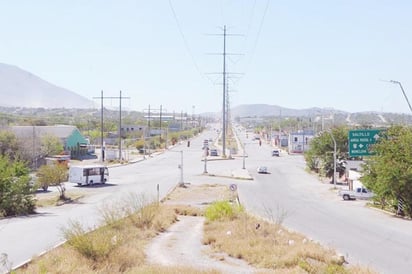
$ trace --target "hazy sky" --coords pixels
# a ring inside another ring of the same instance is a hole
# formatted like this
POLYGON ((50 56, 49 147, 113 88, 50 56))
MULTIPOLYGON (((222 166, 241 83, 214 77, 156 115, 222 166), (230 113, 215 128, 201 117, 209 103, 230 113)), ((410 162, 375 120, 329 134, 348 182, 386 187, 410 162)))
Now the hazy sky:
MULTIPOLYGON (((108 0, 0 0, 0 62, 17 66, 39 76, 45 80, 91 99, 99 96, 102 89, 105 96, 118 96, 121 89, 123 96, 131 98, 122 102, 122 107, 140 111, 150 107, 174 111, 195 112, 218 111, 222 109, 223 25, 227 25, 227 34, 241 34, 228 36, 226 42, 227 55, 226 69, 229 73, 230 106, 254 103, 272 104, 290 108, 325 107, 354 112, 361 111, 375 111, 411 113, 399 86, 381 81, 393 79, 401 82, 407 95, 412 98, 412 0, 315 0, 311 1, 275 0, 108 0)), ((118 106, 117 100, 105 100, 105 106, 118 106)))

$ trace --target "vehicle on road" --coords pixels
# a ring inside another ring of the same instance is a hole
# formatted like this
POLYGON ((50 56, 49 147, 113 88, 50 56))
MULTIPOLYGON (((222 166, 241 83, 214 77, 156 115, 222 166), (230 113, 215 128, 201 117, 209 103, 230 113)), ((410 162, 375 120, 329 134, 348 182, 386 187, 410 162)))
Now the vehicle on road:
POLYGON ((369 199, 373 197, 374 195, 374 193, 363 187, 359 187, 353 190, 340 190, 337 194, 343 198, 343 200, 367 199, 369 199))
POLYGON ((69 172, 69 182, 76 183, 80 186, 85 185, 89 185, 99 183, 103 184, 107 182, 109 175, 108 169, 105 165, 97 164, 95 165, 73 166, 70 167, 69 172))
POLYGON ((275 148, 272 152, 272 156, 276 156, 279 157, 280 155, 280 150, 276 149, 275 148))
POLYGON ((218 156, 218 152, 217 149, 211 149, 210 152, 210 156, 218 156))
POLYGON ((267 174, 268 172, 268 170, 266 166, 260 166, 257 168, 257 172, 261 174, 267 174))

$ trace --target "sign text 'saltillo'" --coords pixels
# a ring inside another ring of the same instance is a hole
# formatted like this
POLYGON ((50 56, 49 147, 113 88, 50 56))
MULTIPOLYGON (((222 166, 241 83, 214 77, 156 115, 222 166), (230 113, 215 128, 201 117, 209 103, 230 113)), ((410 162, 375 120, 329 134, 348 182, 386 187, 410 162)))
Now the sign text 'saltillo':
POLYGON ((353 157, 360 156, 368 156, 373 154, 373 151, 370 150, 372 145, 376 143, 380 136, 381 130, 377 129, 367 129, 363 130, 350 130, 348 138, 349 140, 349 156, 353 157))

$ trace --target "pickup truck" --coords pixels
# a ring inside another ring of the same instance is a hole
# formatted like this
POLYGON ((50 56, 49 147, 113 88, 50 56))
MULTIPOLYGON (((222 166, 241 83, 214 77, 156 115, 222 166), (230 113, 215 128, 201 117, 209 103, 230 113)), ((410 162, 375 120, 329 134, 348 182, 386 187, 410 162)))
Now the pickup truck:
POLYGON ((373 197, 374 195, 372 192, 367 189, 362 187, 359 187, 354 190, 340 190, 338 193, 338 195, 342 197, 345 200, 366 199, 369 199, 373 197))

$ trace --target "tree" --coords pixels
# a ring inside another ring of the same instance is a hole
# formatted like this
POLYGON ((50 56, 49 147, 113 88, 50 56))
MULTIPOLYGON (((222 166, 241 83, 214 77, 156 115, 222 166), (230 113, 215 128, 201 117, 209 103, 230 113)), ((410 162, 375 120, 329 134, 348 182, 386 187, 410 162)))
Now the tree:
POLYGON ((30 184, 29 170, 23 162, 10 160, 7 156, 0 155, 0 217, 5 216, 14 216, 34 213, 35 207, 35 203, 32 186, 30 184))
POLYGON ((9 131, 0 131, 0 154, 4 156, 6 156, 13 160, 18 153, 19 149, 19 144, 16 136, 13 132, 9 131))
POLYGON ((60 139, 57 137, 53 135, 44 135, 41 139, 41 151, 44 156, 48 156, 60 154, 64 150, 63 145, 60 139))
POLYGON ((307 167, 313 171, 318 172, 323 176, 333 178, 334 168, 334 146, 333 137, 336 142, 336 164, 337 162, 336 169, 340 176, 344 175, 345 169, 344 160, 346 160, 348 155, 348 129, 345 127, 338 127, 331 129, 331 131, 323 131, 313 138, 310 145, 310 149, 304 154, 307 166, 307 167))
POLYGON ((67 167, 62 164, 56 163, 52 165, 45 165, 41 166, 37 172, 37 175, 38 181, 42 186, 46 186, 55 185, 58 189, 60 195, 59 198, 61 200, 67 200, 67 197, 65 195, 65 189, 64 182, 67 181, 68 172, 67 171, 67 167))
POLYGON ((403 201, 405 215, 406 214, 412 217, 412 129, 404 126, 393 126, 382 133, 378 141, 372 148, 375 154, 366 159, 363 167, 361 180, 365 186, 375 193, 377 197, 381 202, 383 207, 389 201, 393 201, 396 205, 400 199, 403 201))

